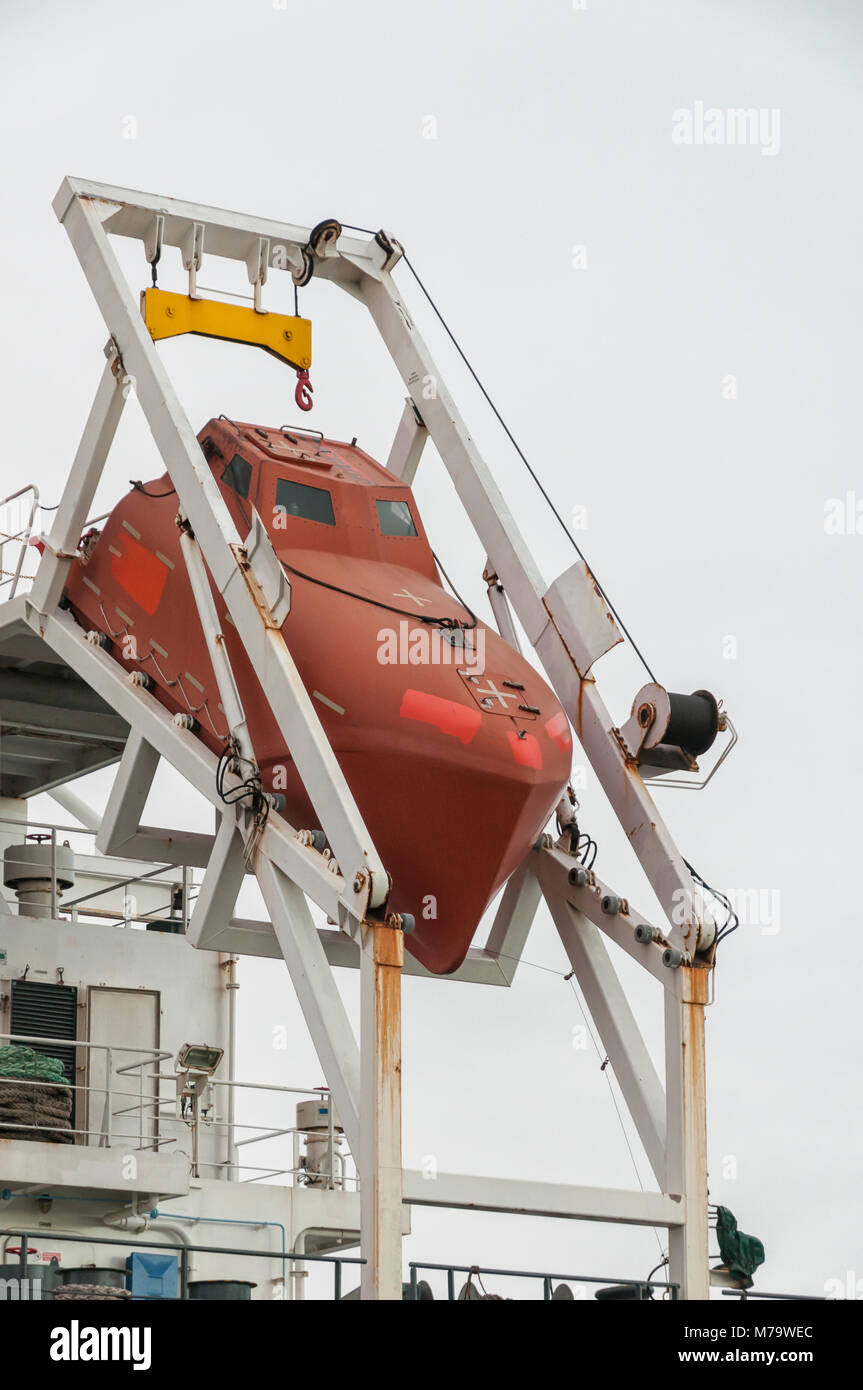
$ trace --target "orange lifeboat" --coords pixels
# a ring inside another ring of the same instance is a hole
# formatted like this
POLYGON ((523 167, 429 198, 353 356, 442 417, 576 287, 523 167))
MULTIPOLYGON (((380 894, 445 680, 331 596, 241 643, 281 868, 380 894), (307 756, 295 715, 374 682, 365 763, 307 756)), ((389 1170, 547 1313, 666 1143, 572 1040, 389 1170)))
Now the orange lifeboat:
MULTIPOLYGON (((431 972, 445 974, 460 966, 486 905, 525 856, 546 823, 569 777, 572 745, 567 718, 555 695, 527 661, 444 587, 411 490, 357 446, 283 429, 266 428, 220 419, 208 422, 198 438, 241 537, 249 533, 254 506, 291 581, 291 608, 281 630, 392 883, 390 908, 416 920, 405 946, 431 972)), ((120 664, 151 676, 154 694, 170 712, 194 713, 200 738, 215 752, 225 751, 228 730, 179 544, 176 497, 167 474, 132 490, 82 549, 65 590, 66 603, 82 626, 105 633, 120 664)), ((264 787, 284 796, 284 814, 296 827, 315 828, 318 822, 240 639, 213 590, 264 787)))

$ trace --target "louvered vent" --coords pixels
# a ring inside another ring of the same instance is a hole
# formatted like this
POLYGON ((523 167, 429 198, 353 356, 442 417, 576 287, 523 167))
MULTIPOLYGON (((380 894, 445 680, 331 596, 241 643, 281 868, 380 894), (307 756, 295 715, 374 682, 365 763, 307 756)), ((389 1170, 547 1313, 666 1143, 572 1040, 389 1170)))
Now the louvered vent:
MULTIPOLYGON (((37 1038, 44 1037, 75 1040, 77 1035, 77 989, 72 986, 25 980, 12 980, 11 985, 11 1012, 10 1033, 37 1038)), ((60 1061, 70 1086, 76 1084, 74 1041, 70 1044, 32 1042, 23 1044, 60 1061)), ((78 1094, 73 1091, 72 1127, 75 1127, 75 1100, 78 1094)))

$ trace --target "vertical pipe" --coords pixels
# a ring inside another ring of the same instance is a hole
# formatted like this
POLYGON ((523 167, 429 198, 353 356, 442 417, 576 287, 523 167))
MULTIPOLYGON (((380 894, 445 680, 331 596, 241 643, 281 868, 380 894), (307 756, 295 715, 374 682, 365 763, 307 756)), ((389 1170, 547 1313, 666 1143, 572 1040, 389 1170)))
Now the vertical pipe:
MULTIPOLYGON (((294 1300, 305 1301, 305 1289, 306 1267, 305 1262, 300 1259, 291 1262, 291 1268, 293 1295, 294 1300)), ((294 1242, 293 1250, 301 1256, 305 1252, 306 1237, 305 1232, 301 1232, 294 1242)))
POLYGON ((51 833, 51 862, 50 866, 51 884, 51 910, 50 914, 53 921, 57 919, 57 890, 56 867, 56 829, 52 826, 51 833))
POLYGON ((192 1176, 196 1178, 200 1177, 199 1170, 199 1122, 198 1099, 197 1094, 193 1094, 190 1099, 192 1114, 192 1176))
MULTIPOLYGON (((237 998, 236 993, 239 988, 235 978, 236 958, 229 954, 224 961, 219 955, 219 968, 224 971, 228 1010, 228 1029, 227 1070, 229 1082, 234 1082, 236 1077, 237 998)), ((232 1085, 227 1086, 225 1164, 228 1182, 234 1179, 237 1160, 235 1141, 236 1088, 232 1085)))
POLYGON ((328 1189, 332 1190, 334 1186, 334 1135, 333 1102, 331 1093, 328 1093, 328 1105, 327 1109, 328 1119, 328 1142, 327 1185, 328 1189))

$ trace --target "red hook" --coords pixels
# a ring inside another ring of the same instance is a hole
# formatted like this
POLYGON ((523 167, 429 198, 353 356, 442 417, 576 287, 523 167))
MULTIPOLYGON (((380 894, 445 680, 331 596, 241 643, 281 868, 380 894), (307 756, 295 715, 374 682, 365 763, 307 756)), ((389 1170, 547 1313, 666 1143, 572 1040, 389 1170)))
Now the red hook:
POLYGON ((314 389, 309 379, 308 369, 297 369, 297 384, 295 392, 295 400, 298 407, 305 412, 313 407, 312 394, 314 389))

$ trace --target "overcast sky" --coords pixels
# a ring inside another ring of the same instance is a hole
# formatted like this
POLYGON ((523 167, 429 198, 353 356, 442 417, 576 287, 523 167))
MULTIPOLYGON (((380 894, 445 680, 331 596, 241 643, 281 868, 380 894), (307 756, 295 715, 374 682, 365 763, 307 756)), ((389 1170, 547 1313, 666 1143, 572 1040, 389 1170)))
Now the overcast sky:
MULTIPOLYGON (((842 0, 641 0, 445 0, 434 5, 157 0, 147 4, 4 0, 2 11, 4 167, 3 290, 4 481, 36 477, 46 502, 56 501, 99 376, 105 331, 50 202, 65 173, 309 225, 328 215, 400 238, 563 514, 587 522, 577 538, 663 684, 681 691, 707 687, 723 698, 741 733, 738 749, 705 793, 656 792, 683 853, 714 885, 759 896, 760 908, 721 949, 708 1025, 710 1199, 728 1205, 767 1248, 761 1288, 821 1293, 827 1279, 863 1278, 858 994, 861 710, 860 574, 863 534, 859 425, 861 11, 842 0), (735 143, 711 109, 755 108, 763 116, 746 143, 735 143), (852 525, 836 521, 831 499, 840 499, 852 525)), ((418 1167, 430 1154, 443 1170, 631 1187, 637 1180, 596 1052, 571 1045, 581 1017, 554 927, 541 912, 513 990, 405 981, 405 1164, 418 1167)), ((417 1210, 407 1258, 642 1276, 661 1258, 652 1231, 417 1210)), ((314 425, 385 458, 405 393, 360 307, 315 283, 300 298, 314 325, 314 425)), ((270 425, 294 417, 292 376, 265 356, 198 340, 164 347, 195 430, 219 412, 270 425)), ((242 963, 240 1076, 301 1085, 322 1081, 283 966, 253 959, 242 963), (294 1029, 288 1058, 270 1047, 275 1023, 294 1029)), ((574 558, 526 474, 450 352, 439 350, 450 384, 549 581, 574 558)), ((427 450, 415 490, 430 538, 460 591, 484 607, 483 559, 436 456, 427 450)), ((581 819, 600 844, 596 871, 648 914, 659 910, 591 773, 581 819)), ((137 405, 124 418, 98 502, 110 507, 134 478, 162 472, 137 405)), ((643 677, 632 655, 619 650, 596 669, 614 715, 622 720, 643 677)), ((162 776, 146 819, 209 828, 208 811, 162 776)), ((659 992, 626 960, 620 967, 651 1046, 662 1060, 659 992)), ((135 291, 147 283, 142 254, 130 243, 123 256, 135 291)), ((201 273, 203 284, 242 288, 220 264, 201 273)), ((290 308, 288 277, 276 277, 269 307, 290 308)), ((397 276, 424 329, 429 322, 402 268, 397 276)), ((98 801, 111 778, 94 777, 82 791, 98 801)), ((164 285, 182 288, 181 275, 165 256, 164 285)), ((649 1186, 647 1160, 632 1139, 640 1179, 649 1186)), ((354 1011, 357 979, 341 979, 354 1011)))

